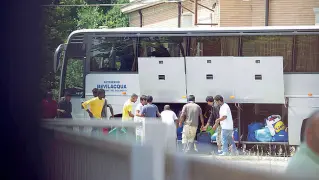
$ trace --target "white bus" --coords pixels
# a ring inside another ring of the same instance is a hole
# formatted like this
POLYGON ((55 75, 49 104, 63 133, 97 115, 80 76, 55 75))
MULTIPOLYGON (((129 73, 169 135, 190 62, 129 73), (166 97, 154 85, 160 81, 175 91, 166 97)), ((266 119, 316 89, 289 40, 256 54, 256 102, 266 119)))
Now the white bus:
POLYGON ((206 110, 205 98, 209 95, 214 96, 218 94, 222 95, 227 103, 231 104, 235 121, 235 126, 239 127, 239 131, 246 139, 248 123, 262 121, 266 117, 273 114, 279 114, 289 128, 289 145, 299 145, 300 128, 302 121, 314 110, 319 108, 319 91, 318 87, 319 77, 319 26, 286 26, 284 27, 253 27, 195 28, 188 29, 180 28, 151 28, 87 29, 74 31, 70 35, 66 44, 60 45, 55 52, 55 71, 61 70, 60 87, 60 97, 67 90, 72 92, 73 114, 74 118, 87 116, 86 112, 81 109, 81 102, 92 97, 92 88, 105 88, 107 98, 117 116, 121 116, 122 106, 132 93, 148 95, 152 95, 156 104, 161 108, 164 104, 170 104, 177 113, 186 102, 186 96, 191 94, 195 96, 198 103, 206 110))

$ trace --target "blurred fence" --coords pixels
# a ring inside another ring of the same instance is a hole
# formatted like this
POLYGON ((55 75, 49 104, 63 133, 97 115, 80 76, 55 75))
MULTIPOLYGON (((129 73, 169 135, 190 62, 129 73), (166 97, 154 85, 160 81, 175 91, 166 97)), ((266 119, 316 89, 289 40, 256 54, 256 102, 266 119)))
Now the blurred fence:
POLYGON ((317 177, 311 178, 305 178, 289 177, 282 174, 268 173, 251 169, 236 167, 229 162, 219 163, 213 159, 209 161, 176 153, 176 148, 175 139, 162 135, 175 133, 167 125, 155 120, 147 120, 140 123, 134 122, 124 122, 116 120, 103 121, 95 120, 43 120, 41 130, 43 159, 45 160, 45 171, 46 179, 51 180, 140 180, 204 180, 221 178, 225 180, 240 180, 244 179, 273 180, 278 180, 317 179, 317 177), (115 138, 107 135, 90 133, 83 131, 81 133, 81 127, 89 127, 99 129, 113 127, 121 127, 131 128, 142 127, 144 134, 143 143, 138 143, 132 139, 124 138, 115 138), (72 127, 78 127, 78 130, 72 127))

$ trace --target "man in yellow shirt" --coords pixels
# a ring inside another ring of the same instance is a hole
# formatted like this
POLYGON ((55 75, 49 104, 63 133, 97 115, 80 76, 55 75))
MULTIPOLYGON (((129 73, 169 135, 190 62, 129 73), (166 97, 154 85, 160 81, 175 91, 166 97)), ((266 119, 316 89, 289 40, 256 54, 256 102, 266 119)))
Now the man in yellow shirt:
POLYGON ((99 89, 97 93, 97 97, 95 97, 86 101, 82 103, 83 108, 86 110, 91 118, 101 119, 102 117, 102 112, 104 105, 105 101, 104 96, 105 98, 105 91, 103 89, 99 89), (90 108, 87 107, 90 106, 90 108))
POLYGON ((122 120, 124 121, 129 120, 133 120, 134 116, 133 111, 133 103, 135 103, 136 102, 138 97, 137 95, 133 93, 131 97, 125 102, 122 110, 122 120))

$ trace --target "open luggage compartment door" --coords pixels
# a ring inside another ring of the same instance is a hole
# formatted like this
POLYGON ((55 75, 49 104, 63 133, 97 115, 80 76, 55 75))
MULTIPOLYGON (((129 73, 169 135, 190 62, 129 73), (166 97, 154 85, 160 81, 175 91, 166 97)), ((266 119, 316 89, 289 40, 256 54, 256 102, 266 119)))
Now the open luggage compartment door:
POLYGON ((218 94, 223 96, 226 102, 234 102, 230 97, 234 95, 234 83, 236 76, 234 73, 233 61, 233 57, 229 56, 211 57, 186 57, 186 72, 187 94, 196 96, 196 102, 206 102, 206 98, 208 95, 213 96, 218 95, 218 94))
POLYGON ((151 57, 149 58, 138 58, 138 65, 139 77, 140 89, 141 95, 149 95, 153 96, 154 102, 161 103, 186 103, 186 94, 185 71, 185 65, 183 57, 151 57))
POLYGON ((234 66, 236 69, 236 78, 235 85, 236 89, 235 93, 236 99, 239 103, 255 103, 278 104, 285 104, 284 89, 283 64, 283 57, 265 56, 267 57, 234 57, 234 66))

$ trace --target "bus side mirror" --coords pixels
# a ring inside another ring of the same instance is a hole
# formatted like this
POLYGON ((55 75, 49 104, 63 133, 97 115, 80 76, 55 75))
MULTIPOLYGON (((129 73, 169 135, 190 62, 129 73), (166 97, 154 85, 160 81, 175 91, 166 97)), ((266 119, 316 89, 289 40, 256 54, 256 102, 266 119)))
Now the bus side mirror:
POLYGON ((55 51, 54 56, 53 63, 54 67, 53 68, 55 74, 59 69, 60 67, 60 61, 61 53, 63 52, 65 45, 66 44, 60 44, 55 51))

